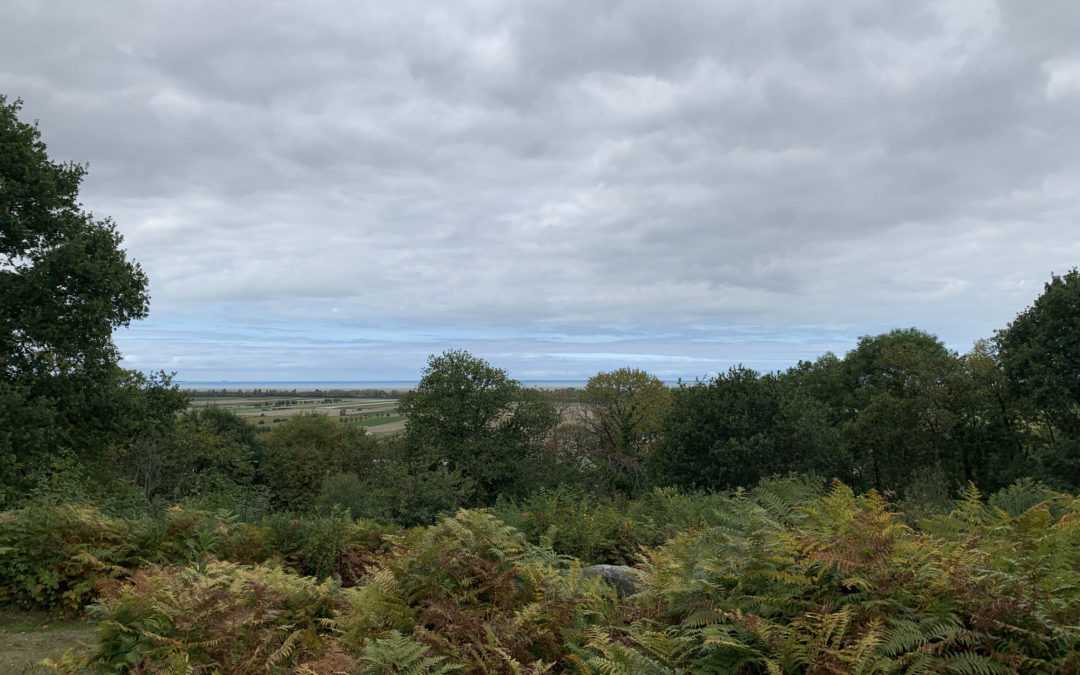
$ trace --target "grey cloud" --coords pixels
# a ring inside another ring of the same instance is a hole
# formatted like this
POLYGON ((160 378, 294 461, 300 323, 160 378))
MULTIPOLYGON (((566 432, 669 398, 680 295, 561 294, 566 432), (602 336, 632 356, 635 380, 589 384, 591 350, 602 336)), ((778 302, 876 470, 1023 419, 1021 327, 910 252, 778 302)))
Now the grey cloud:
MULTIPOLYGON (((807 325, 843 326, 798 348, 808 350, 896 324, 938 330, 959 349, 1003 324, 1034 298, 1050 270, 1064 271, 1077 260, 1075 183, 1080 176, 1080 73, 1074 38, 1080 10, 1069 2, 953 0, 933 3, 545 2, 508 4, 352 3, 14 3, 0 32, 0 91, 25 98, 54 155, 92 164, 83 199, 95 212, 113 215, 152 279, 153 312, 193 312, 220 302, 257 303, 264 314, 287 316, 282 303, 335 302, 344 320, 377 318, 437 333, 455 327, 518 326, 530 354, 573 353, 540 348, 530 340, 547 325, 571 334, 604 334, 616 325, 632 332, 606 346, 605 353, 677 354, 690 325, 760 325, 780 336, 807 325), (667 329, 669 336, 642 349, 616 346, 667 329)), ((790 354, 757 337, 743 345, 757 355, 790 354)))

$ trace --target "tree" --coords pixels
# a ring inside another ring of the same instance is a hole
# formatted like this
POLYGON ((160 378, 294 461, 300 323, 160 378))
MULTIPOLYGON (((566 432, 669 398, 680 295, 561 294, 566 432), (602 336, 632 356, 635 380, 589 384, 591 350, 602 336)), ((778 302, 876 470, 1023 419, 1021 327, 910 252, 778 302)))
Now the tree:
POLYGON ((1027 407, 1030 424, 1040 426, 1044 435, 1044 458, 1052 475, 1073 486, 1080 486, 1080 272, 1075 268, 1061 276, 1053 275, 1034 304, 1023 312, 1003 330, 997 332, 995 342, 1011 395, 1027 407))
POLYGON ((501 494, 518 494, 530 483, 531 469, 539 459, 540 444, 551 432, 558 420, 555 410, 539 391, 526 388, 499 369, 463 350, 454 350, 430 357, 417 387, 403 395, 398 401, 398 411, 406 417, 404 433, 407 457, 411 460, 423 460, 432 468, 442 465, 474 482, 480 502, 489 505, 501 494))
POLYGON ((168 378, 146 378, 118 367, 119 354, 112 340, 112 330, 148 314, 147 279, 138 264, 128 260, 121 247, 122 239, 112 221, 95 219, 77 201, 79 185, 86 171, 84 165, 51 162, 36 126, 18 120, 21 101, 10 102, 0 95, 0 402, 0 478, 11 499, 24 489, 36 467, 56 453, 72 453, 81 460, 97 458, 111 444, 123 442, 132 429, 150 421, 137 416, 150 410, 137 399, 145 396, 182 405, 182 397, 158 396, 160 388, 169 389, 168 378))
POLYGON ((234 502, 252 490, 255 482, 259 448, 254 427, 235 414, 214 405, 195 410, 191 410, 180 416, 163 433, 141 436, 124 457, 125 469, 149 501, 161 496, 170 502, 193 497, 234 502))
POLYGON ((845 477, 842 472, 849 466, 839 446, 835 429, 829 422, 826 408, 797 387, 795 381, 757 372, 740 366, 734 368, 710 381, 680 386, 673 391, 673 402, 662 442, 648 457, 647 466, 655 482, 693 489, 722 489, 752 485, 767 476, 792 472, 806 472, 845 477))
POLYGON ((596 440, 596 459, 604 471, 607 487, 631 491, 640 486, 642 476, 641 463, 660 437, 672 401, 671 392, 662 381, 646 372, 638 369, 624 368, 609 372, 602 372, 590 378, 582 393, 582 407, 579 415, 582 425, 592 433, 596 440))
POLYGON ((364 479, 373 471, 377 450, 375 440, 361 428, 351 425, 345 425, 326 415, 313 413, 294 416, 260 438, 263 450, 259 463, 259 470, 263 482, 270 488, 272 502, 281 509, 304 510, 311 506, 319 495, 325 480, 336 473, 351 472, 364 479))
POLYGON ((949 444, 957 419, 950 403, 952 398, 950 388, 960 364, 955 354, 949 352, 936 336, 912 328, 895 330, 876 336, 864 336, 843 361, 843 371, 848 384, 846 409, 849 416, 843 428, 864 481, 876 488, 901 489, 918 469, 952 464, 955 459, 954 448, 949 444))

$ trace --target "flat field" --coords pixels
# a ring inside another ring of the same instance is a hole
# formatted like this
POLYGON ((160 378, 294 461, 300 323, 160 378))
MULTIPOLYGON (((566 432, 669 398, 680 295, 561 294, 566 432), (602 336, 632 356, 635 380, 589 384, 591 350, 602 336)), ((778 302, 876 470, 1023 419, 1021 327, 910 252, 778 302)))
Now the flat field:
POLYGON ((209 406, 216 406, 238 415, 257 427, 269 429, 295 415, 308 413, 321 414, 338 418, 342 424, 361 425, 376 434, 384 435, 400 431, 404 425, 404 418, 396 413, 397 399, 391 398, 319 397, 292 395, 249 397, 216 397, 193 394, 191 404, 192 409, 209 406))

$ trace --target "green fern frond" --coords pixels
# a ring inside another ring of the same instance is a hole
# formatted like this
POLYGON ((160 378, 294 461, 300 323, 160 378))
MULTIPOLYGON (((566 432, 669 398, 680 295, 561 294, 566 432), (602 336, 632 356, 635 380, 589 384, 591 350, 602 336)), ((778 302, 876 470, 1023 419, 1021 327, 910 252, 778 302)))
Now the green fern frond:
POLYGON ((929 640, 923 633, 919 624, 909 620, 899 620, 894 622, 886 632, 880 648, 881 652, 889 656, 896 656, 919 649, 925 645, 929 640))
POLYGON ((443 663, 444 658, 428 656, 428 647, 416 642, 396 631, 392 631, 384 637, 373 640, 366 645, 360 658, 362 666, 357 675, 388 675, 392 674, 411 675, 439 675, 461 669, 459 665, 443 663))
POLYGON ((1001 663, 983 655, 974 653, 964 653, 956 656, 947 666, 947 671, 964 675, 1008 675, 1014 671, 1001 663))

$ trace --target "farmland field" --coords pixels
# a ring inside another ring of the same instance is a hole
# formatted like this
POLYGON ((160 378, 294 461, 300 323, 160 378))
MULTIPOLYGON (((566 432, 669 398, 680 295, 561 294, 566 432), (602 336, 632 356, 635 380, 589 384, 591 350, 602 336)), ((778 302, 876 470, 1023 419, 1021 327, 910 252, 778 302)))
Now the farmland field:
POLYGON ((400 431, 404 426, 404 418, 396 413, 397 399, 342 396, 332 396, 286 393, 278 396, 272 391, 269 396, 208 396, 193 392, 190 407, 194 409, 209 406, 215 406, 239 416, 260 429, 268 429, 298 414, 319 414, 336 417, 344 424, 363 426, 375 434, 384 435, 400 431))

